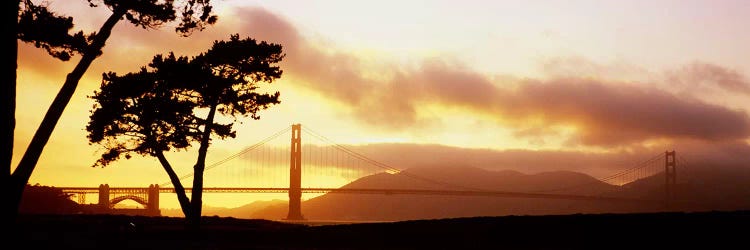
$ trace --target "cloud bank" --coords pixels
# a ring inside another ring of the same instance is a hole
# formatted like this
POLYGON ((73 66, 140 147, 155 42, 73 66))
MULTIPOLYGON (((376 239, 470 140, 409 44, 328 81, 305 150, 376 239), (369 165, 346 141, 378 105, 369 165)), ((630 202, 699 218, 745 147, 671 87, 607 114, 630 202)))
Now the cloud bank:
MULTIPOLYGON (((567 144, 599 147, 630 146, 658 140, 694 140, 728 142, 742 141, 750 137, 750 121, 746 112, 660 89, 654 85, 605 78, 600 76, 610 74, 630 75, 645 71, 633 66, 621 64, 603 66, 580 60, 552 60, 543 65, 556 77, 519 79, 489 76, 471 69, 463 63, 440 58, 428 58, 415 65, 406 66, 393 63, 375 68, 360 56, 307 38, 287 19, 261 8, 239 8, 229 17, 221 19, 218 26, 196 33, 188 39, 181 39, 168 27, 158 30, 146 31, 125 23, 119 23, 102 56, 92 67, 88 75, 96 76, 105 71, 134 71, 133 61, 142 61, 144 66, 154 54, 172 51, 186 56, 205 50, 214 39, 227 39, 230 34, 236 33, 283 45, 287 56, 281 65, 290 83, 318 93, 330 100, 342 104, 350 115, 363 125, 386 130, 406 130, 422 127, 424 121, 419 109, 427 105, 455 109, 487 117, 499 126, 510 128, 518 138, 529 138, 566 135, 567 144), (561 133, 561 128, 567 128, 570 133, 561 133)), ((670 72, 666 78, 668 84, 701 90, 700 86, 750 96, 750 82, 740 73, 714 64, 694 63, 670 72)), ((40 63, 31 67, 59 76, 67 66, 50 67, 48 60, 40 60, 41 53, 27 53, 28 46, 22 46, 21 61, 36 61, 40 63)))
MULTIPOLYGON (((247 8, 236 11, 238 16, 245 17, 237 29, 246 31, 255 37, 284 45, 287 54, 285 73, 297 83, 351 108, 352 115, 364 124, 390 129, 403 129, 419 126, 418 109, 425 104, 464 108, 469 112, 495 117, 498 125, 516 127, 518 137, 535 136, 541 133, 554 133, 554 127, 566 126, 576 128, 568 143, 576 145, 601 146, 630 145, 658 139, 687 139, 711 141, 730 141, 743 140, 750 135, 750 123, 744 110, 737 110, 696 99, 684 97, 647 85, 603 79, 576 77, 567 77, 548 79, 524 79, 508 82, 498 82, 459 63, 436 59, 427 59, 415 67, 392 65, 380 73, 388 79, 373 79, 368 77, 366 63, 355 55, 317 47, 314 42, 305 39, 293 25, 283 18, 260 8, 247 8)), ((684 68, 678 75, 682 77, 679 83, 698 82, 715 85, 725 90, 749 93, 750 85, 739 73, 711 64, 694 64, 684 68)), ((637 69, 626 69, 631 73, 637 69)))

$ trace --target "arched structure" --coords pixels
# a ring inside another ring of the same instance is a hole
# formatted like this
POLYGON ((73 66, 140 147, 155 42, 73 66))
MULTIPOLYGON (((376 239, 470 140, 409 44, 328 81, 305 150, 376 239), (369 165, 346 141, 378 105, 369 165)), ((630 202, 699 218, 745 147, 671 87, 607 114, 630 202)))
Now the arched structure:
POLYGON ((148 201, 139 196, 133 195, 123 195, 125 196, 120 196, 110 200, 110 205, 113 207, 120 202, 130 199, 142 205, 146 208, 148 208, 148 201))
POLYGON ((160 216, 159 199, 159 186, 153 184, 146 188, 110 188, 108 184, 101 184, 98 189, 99 201, 97 208, 99 213, 122 213, 155 216, 160 216), (128 199, 132 200, 144 206, 146 209, 115 209, 114 205, 128 199))

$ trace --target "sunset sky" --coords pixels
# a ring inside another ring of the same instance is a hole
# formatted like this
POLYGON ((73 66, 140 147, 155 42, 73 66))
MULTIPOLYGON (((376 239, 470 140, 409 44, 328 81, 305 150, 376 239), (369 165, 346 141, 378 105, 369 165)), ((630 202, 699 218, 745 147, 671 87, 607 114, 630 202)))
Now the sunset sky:
MULTIPOLYGON (((281 44, 286 55, 282 63, 283 77, 263 90, 281 91, 281 104, 260 113, 261 120, 245 119, 237 126, 238 138, 213 142, 207 162, 223 159, 296 122, 338 143, 370 152, 372 157, 398 168, 458 163, 493 169, 513 169, 527 173, 551 170, 581 171, 600 178, 672 148, 692 162, 741 163, 750 151, 750 122, 746 108, 750 106, 750 1, 738 0, 701 0, 478 1, 285 1, 213 0, 219 19, 217 24, 186 38, 176 35, 173 23, 156 30, 144 30, 124 21, 118 22, 104 50, 83 78, 32 175, 30 183, 59 186, 144 186, 168 180, 156 159, 140 157, 119 161, 106 168, 90 167, 101 153, 99 146, 87 144, 85 128, 93 102, 87 97, 99 88, 102 72, 129 73, 147 64, 154 55, 172 52, 190 57, 208 49, 215 40, 226 40, 233 34, 281 44)), ((18 162, 57 91, 80 57, 64 63, 50 57, 44 51, 19 42, 18 92, 16 118, 14 165, 18 162)), ((75 30, 96 31, 111 12, 105 8, 89 8, 86 1, 50 0, 51 10, 74 17, 75 30)), ((169 156, 180 174, 190 173, 198 147, 169 156)))

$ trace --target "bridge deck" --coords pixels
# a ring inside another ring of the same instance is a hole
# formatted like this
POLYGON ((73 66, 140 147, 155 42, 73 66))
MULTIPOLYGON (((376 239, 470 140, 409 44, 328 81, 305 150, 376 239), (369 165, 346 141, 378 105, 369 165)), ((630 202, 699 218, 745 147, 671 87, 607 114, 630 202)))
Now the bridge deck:
MULTIPOLYGON (((636 202, 664 202, 661 200, 653 200, 583 195, 562 194, 540 193, 512 192, 498 191, 472 190, 439 190, 417 189, 371 189, 349 188, 301 188, 302 193, 329 193, 352 194, 374 194, 397 195, 432 195, 455 196, 480 196, 491 197, 524 198, 556 199, 577 200, 608 201, 636 202)), ((254 188, 232 187, 208 187, 203 189, 203 193, 285 193, 289 192, 289 188, 254 188)), ((90 187, 61 187, 63 193, 98 193, 100 188, 90 187)), ((147 192, 148 188, 124 187, 109 187, 110 194, 141 192, 147 192)), ((159 187, 160 193, 175 193, 175 188, 159 187)), ((192 188, 186 188, 185 192, 192 192, 192 188)))

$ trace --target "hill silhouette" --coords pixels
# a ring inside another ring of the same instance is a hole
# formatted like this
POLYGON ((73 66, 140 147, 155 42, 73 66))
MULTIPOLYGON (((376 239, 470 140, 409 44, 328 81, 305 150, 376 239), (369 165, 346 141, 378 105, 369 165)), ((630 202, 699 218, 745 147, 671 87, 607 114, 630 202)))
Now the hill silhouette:
MULTIPOLYGON (((391 195, 372 194, 368 195, 336 194, 327 194, 303 202, 303 214, 311 220, 378 221, 392 221, 483 216, 568 214, 577 213, 596 213, 608 211, 644 211, 644 208, 635 207, 631 204, 615 204, 602 202, 546 199, 486 197, 391 195)), ((541 192, 562 194, 593 195, 614 192, 617 188, 585 174, 567 171, 557 171, 532 174, 525 174, 512 170, 492 171, 477 168, 465 167, 425 168, 413 168, 397 174, 380 173, 361 178, 341 188, 372 188, 445 190, 470 189, 515 192, 541 192)), ((248 218, 280 219, 286 215, 287 208, 285 203, 270 206, 246 217, 248 218)))
POLYGON ((59 189, 51 186, 35 185, 26 185, 19 208, 19 213, 24 214, 71 214, 81 212, 81 207, 75 202, 70 199, 70 195, 64 193, 59 189))
MULTIPOLYGON (((680 212, 651 212, 665 209, 624 203, 539 199, 484 197, 326 194, 303 202, 303 213, 309 220, 337 220, 339 223, 285 223, 256 218, 281 219, 286 215, 287 203, 279 200, 254 202, 234 209, 207 209, 206 214, 216 213, 221 216, 204 216, 205 225, 199 235, 186 233, 183 218, 110 215, 24 213, 11 237, 28 248, 71 249, 144 249, 164 248, 195 249, 375 249, 393 248, 405 249, 483 249, 494 248, 531 249, 596 249, 616 243, 615 248, 640 248, 644 246, 705 246, 709 248, 727 248, 736 246, 744 241, 741 229, 750 219, 750 171, 743 168, 712 167, 700 170, 684 171, 678 185, 680 198, 694 198, 700 206, 674 208, 680 212), (370 223, 347 223, 347 221, 370 221, 370 223)), ((566 171, 557 171, 528 174, 512 171, 492 171, 476 168, 414 168, 398 174, 381 173, 362 178, 349 184, 345 188, 377 188, 386 185, 402 188, 422 188, 437 189, 442 185, 461 185, 507 191, 541 191, 576 194, 603 194, 611 196, 646 198, 662 196, 664 176, 657 175, 618 187, 601 182, 588 175, 566 171), (406 175, 429 177, 429 181, 411 178, 406 175)), ((57 189, 49 187, 28 190, 46 190, 46 199, 71 201, 57 189)))
MULTIPOLYGON (((202 212, 204 216, 216 216, 240 218, 251 218, 248 216, 254 214, 257 212, 272 206, 287 206, 287 201, 283 200, 261 200, 249 203, 239 207, 234 208, 218 207, 204 206, 202 212)), ((180 208, 168 209, 161 208, 161 216, 176 217, 183 217, 184 215, 180 208)))
MULTIPOLYGON (((679 202, 674 209, 681 211, 729 211, 750 209, 750 168, 745 166, 727 165, 704 165, 699 168, 682 168, 678 174, 675 196, 675 200, 679 202)), ((607 195, 632 198, 657 199, 663 198, 663 193, 665 177, 663 173, 626 184, 615 192, 607 193, 607 195)))
MULTIPOLYGON (((592 213, 633 213, 675 211, 723 211, 750 210, 750 169, 736 166, 713 166, 694 169, 681 169, 677 184, 676 200, 681 201, 667 208, 662 203, 652 204, 613 202, 583 201, 555 199, 418 195, 351 194, 327 194, 302 202, 303 215, 309 220, 332 221, 393 221, 488 216, 585 214, 592 213)), ((664 176, 659 174, 629 183, 620 187, 608 184, 582 173, 567 171, 553 171, 529 174, 511 170, 495 171, 469 167, 421 167, 408 169, 396 174, 382 173, 366 176, 347 184, 343 188, 369 188, 447 190, 481 190, 599 196, 655 200, 664 199, 664 176)), ((85 207, 79 207, 58 189, 38 185, 29 187, 24 197, 22 213, 51 214, 68 214, 85 212, 85 207)), ((258 201, 235 208, 205 207, 202 215, 254 219, 280 220, 286 217, 288 209, 287 200, 258 201)), ((162 216, 183 217, 180 209, 162 209, 162 216)))
MULTIPOLYGON (((392 195, 370 194, 327 194, 303 202, 302 208, 304 216, 311 220, 372 221, 392 221, 487 216, 526 215, 552 215, 590 213, 634 213, 675 211, 750 210, 750 172, 746 168, 726 167, 715 167, 683 171, 678 182, 676 202, 668 207, 661 203, 650 203, 521 198, 442 196, 392 195)), ((363 177, 341 188, 438 189, 476 188, 481 190, 586 195, 653 200, 658 201, 664 198, 664 175, 658 174, 621 186, 610 185, 585 174, 568 171, 556 171, 528 174, 510 170, 494 171, 468 167, 424 168, 411 168, 399 174, 382 173, 363 177), (408 175, 423 177, 432 181, 409 177, 408 175)), ((242 218, 257 218, 277 220, 286 217, 287 203, 277 202, 250 214, 235 214, 242 218)))

